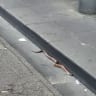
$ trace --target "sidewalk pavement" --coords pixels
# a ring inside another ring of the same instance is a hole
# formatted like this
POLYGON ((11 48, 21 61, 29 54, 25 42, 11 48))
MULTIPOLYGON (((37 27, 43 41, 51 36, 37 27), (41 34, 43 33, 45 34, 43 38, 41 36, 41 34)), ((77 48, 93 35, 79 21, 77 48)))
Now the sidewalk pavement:
POLYGON ((0 37, 0 96, 59 96, 61 95, 57 92, 56 91, 49 83, 49 82, 46 81, 34 68, 27 63, 25 59, 21 56, 12 48, 0 37))

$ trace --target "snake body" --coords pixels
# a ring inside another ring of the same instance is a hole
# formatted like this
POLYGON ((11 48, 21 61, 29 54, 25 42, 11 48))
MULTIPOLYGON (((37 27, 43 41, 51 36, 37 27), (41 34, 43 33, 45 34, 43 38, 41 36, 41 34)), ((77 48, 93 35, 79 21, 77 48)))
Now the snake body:
POLYGON ((69 73, 69 72, 63 65, 59 63, 60 62, 51 56, 49 55, 48 54, 45 50, 41 50, 39 51, 33 51, 31 52, 38 53, 44 53, 45 56, 53 62, 54 62, 54 66, 58 68, 60 68, 69 75, 73 76, 73 74, 69 73))

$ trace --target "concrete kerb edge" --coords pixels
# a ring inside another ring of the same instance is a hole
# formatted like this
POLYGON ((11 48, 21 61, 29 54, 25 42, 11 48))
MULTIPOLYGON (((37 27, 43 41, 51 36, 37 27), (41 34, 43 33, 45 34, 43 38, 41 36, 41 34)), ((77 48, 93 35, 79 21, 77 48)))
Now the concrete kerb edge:
POLYGON ((0 36, 0 42, 9 50, 22 62, 22 65, 23 63, 25 67, 33 74, 32 70, 33 72, 34 70, 34 74, 35 73, 37 77, 39 77, 41 82, 48 88, 48 90, 52 92, 54 96, 62 96, 58 91, 58 90, 53 87, 48 80, 45 79, 42 75, 43 74, 41 74, 36 70, 35 69, 31 64, 27 62, 25 58, 14 48, 3 38, 0 36))

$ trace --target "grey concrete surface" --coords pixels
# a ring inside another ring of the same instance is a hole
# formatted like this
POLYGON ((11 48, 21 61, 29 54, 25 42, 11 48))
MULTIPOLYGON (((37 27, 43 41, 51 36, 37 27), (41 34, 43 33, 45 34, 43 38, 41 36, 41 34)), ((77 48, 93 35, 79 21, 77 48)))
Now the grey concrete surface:
POLYGON ((9 44, 17 50, 18 50, 19 53, 33 66, 34 66, 34 68, 44 76, 57 90, 59 90, 62 95, 64 95, 65 93, 65 91, 61 91, 64 90, 65 90, 61 85, 67 85, 68 83, 68 87, 64 86, 68 89, 66 89, 67 92, 66 93, 66 95, 70 96, 74 95, 72 96, 77 96, 77 92, 80 96, 82 96, 83 93, 83 96, 89 96, 91 95, 87 93, 91 93, 92 96, 94 96, 94 94, 92 93, 75 78, 71 76, 65 75, 67 74, 60 69, 53 67, 53 62, 52 62, 43 54, 42 53, 38 54, 32 52, 32 51, 36 51, 41 50, 31 42, 23 35, 15 29, 3 19, 1 17, 0 20, 0 36, 1 36, 6 39, 7 42, 9 42, 9 44), (75 86, 77 86, 78 90, 77 90, 75 86), (72 87, 71 86, 71 85, 76 85, 72 87), (82 90, 82 95, 81 93, 82 90), (6 26, 8 27, 5 27, 6 26), (85 90, 87 91, 84 91, 85 90))
MULTIPOLYGON (((25 24, 31 28, 54 46, 63 53, 70 58, 75 62, 81 67, 88 72, 93 76, 96 77, 96 73, 95 68, 96 70, 96 63, 95 65, 96 59, 96 47, 95 40, 96 42, 95 35, 95 29, 96 31, 95 24, 96 24, 95 20, 95 16, 86 16, 77 12, 78 8, 77 7, 77 0, 13 0, 15 1, 11 0, 1 0, 0 5, 7 9, 8 9, 9 12, 15 16, 25 24)), ((51 62, 42 54, 36 55, 38 54, 31 53, 31 50, 40 50, 40 49, 33 47, 32 43, 28 40, 25 42, 20 43, 18 40, 20 38, 26 38, 11 27, 1 18, 0 27, 1 30, 0 35, 2 36, 15 48, 26 58, 28 62, 32 63, 32 67, 33 66, 38 69, 38 71, 42 73, 44 77, 48 79, 63 95, 65 94, 68 96, 77 96, 78 93, 80 96, 90 96, 88 88, 86 92, 86 87, 84 86, 80 83, 79 85, 75 82, 77 82, 75 78, 68 76, 63 72, 59 69, 57 69, 52 66, 52 62, 51 62), (78 86, 77 87, 73 86, 72 87, 70 86, 75 84, 73 83, 77 84, 78 86), (66 85, 67 84, 69 85, 65 88, 64 86, 62 88, 62 85, 66 85), (64 87, 66 90, 66 94, 64 90, 64 89, 64 87), (35 63, 33 65, 32 61, 33 62, 35 63), (75 89, 77 90, 72 90, 75 89)), ((95 96, 91 92, 91 96, 95 96)))
POLYGON ((52 62, 43 54, 42 53, 38 54, 31 52, 34 51, 39 51, 40 49, 28 40, 26 37, 16 30, 14 28, 1 18, 0 21, 1 21, 0 24, 1 28, 0 26, 1 30, 0 34, 4 39, 5 37, 6 41, 10 43, 12 47, 13 47, 20 52, 23 56, 24 57, 26 58, 29 63, 33 66, 40 72, 45 76, 43 77, 46 77, 52 84, 60 82, 62 82, 63 84, 66 73, 61 70, 57 68, 53 67, 53 62, 52 62), (19 41, 19 39, 20 39, 23 38, 27 41, 19 41), (9 26, 5 28, 4 27, 4 26, 9 26), (6 33, 7 31, 7 35, 6 33))
POLYGON ((7 46, 9 46, 4 40, 0 38, 0 96, 56 96, 61 95, 57 92, 54 92, 57 91, 53 89, 51 86, 46 80, 44 81, 42 76, 41 76, 31 65, 29 69, 28 63, 26 67, 26 61, 21 61, 24 59, 20 59, 24 57, 17 58, 19 57, 15 55, 17 54, 12 53, 11 49, 9 48, 12 48, 7 46), (50 85, 45 84, 44 85, 45 81, 50 85), (53 92, 52 90, 53 90, 54 90, 53 92), (2 42, 4 43, 1 43, 2 42))
POLYGON ((96 51, 95 40, 96 42, 95 36, 96 32, 94 31, 96 30, 95 23, 96 25, 95 19, 91 16, 85 16, 82 14, 78 13, 78 7, 77 9, 78 1, 76 0, 18 0, 14 1, 10 0, 10 2, 5 0, 1 0, 1 6, 8 9, 9 12, 11 13, 28 26, 34 30, 39 34, 45 39, 48 41, 54 46, 75 62, 81 67, 93 76, 96 77, 96 73, 95 68, 96 68, 95 64, 96 60, 96 51))
POLYGON ((82 86, 82 85, 78 87, 78 83, 77 85, 74 83, 62 83, 64 84, 60 83, 62 84, 55 84, 54 87, 57 88, 60 92, 60 94, 61 92, 63 96, 85 96, 83 95, 88 96, 94 96, 94 94, 93 94, 89 91, 87 91, 89 90, 83 87, 85 86, 82 86), (78 93, 79 93, 79 94, 78 95, 78 93))

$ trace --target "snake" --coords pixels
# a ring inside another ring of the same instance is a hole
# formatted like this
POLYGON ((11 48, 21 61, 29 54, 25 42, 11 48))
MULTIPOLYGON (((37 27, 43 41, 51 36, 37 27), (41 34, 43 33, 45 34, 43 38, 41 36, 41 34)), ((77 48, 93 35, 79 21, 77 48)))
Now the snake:
POLYGON ((31 51, 34 53, 42 53, 50 60, 55 64, 53 66, 61 69, 65 72, 66 72, 67 75, 73 76, 73 74, 72 74, 66 69, 64 65, 60 64, 58 60, 57 60, 51 56, 44 50, 41 50, 37 51, 31 51))

